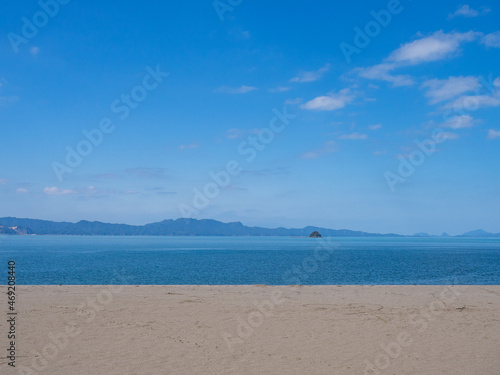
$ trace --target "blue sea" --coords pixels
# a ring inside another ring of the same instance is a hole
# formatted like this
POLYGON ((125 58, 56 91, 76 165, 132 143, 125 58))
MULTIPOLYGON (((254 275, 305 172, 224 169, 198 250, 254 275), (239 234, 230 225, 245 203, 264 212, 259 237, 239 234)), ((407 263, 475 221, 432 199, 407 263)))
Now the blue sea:
POLYGON ((333 238, 320 239, 279 237, 150 237, 78 236, 0 236, 0 279, 2 285, 7 284, 7 262, 15 260, 17 283, 22 285, 137 284, 147 285, 152 284, 259 284, 282 285, 297 284, 314 285, 365 284, 378 285, 389 284, 424 285, 447 284, 500 284, 500 239, 442 238, 333 238))

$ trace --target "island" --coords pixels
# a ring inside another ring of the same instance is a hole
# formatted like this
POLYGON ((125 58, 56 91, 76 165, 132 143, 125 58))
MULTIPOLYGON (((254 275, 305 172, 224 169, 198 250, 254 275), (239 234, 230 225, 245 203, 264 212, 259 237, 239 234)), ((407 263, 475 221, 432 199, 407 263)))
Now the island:
POLYGON ((311 238, 320 238, 322 237, 320 233, 318 231, 314 231, 308 236, 311 238))

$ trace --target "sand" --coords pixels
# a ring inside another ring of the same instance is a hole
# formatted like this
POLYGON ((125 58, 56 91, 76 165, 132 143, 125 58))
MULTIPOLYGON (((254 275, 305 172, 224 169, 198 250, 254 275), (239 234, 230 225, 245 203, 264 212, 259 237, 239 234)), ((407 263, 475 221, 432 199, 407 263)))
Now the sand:
MULTIPOLYGON (((18 290, 16 330, 16 368, 9 367, 5 358, 0 358, 0 374, 98 375, 155 374, 422 374, 465 374, 500 375, 500 286, 288 286, 284 287, 266 286, 20 286, 18 290)), ((8 348, 6 316, 7 309, 6 286, 0 288, 4 300, 0 328, 0 342, 3 353, 8 348)))

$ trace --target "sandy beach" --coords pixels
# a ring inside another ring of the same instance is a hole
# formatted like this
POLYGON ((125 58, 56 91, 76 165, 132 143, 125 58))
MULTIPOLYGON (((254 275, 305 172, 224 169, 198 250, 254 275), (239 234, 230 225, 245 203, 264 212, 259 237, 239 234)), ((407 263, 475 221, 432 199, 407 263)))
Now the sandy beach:
MULTIPOLYGON (((0 359, 1 374, 105 375, 118 374, 314 374, 469 374, 500 375, 500 286, 154 286, 17 286, 16 345, 15 368, 8 366, 9 359, 0 359)), ((4 308, 1 326, 1 342, 3 351, 9 348, 6 308, 4 308)), ((1 290, 5 297, 6 287, 2 285, 1 290)))

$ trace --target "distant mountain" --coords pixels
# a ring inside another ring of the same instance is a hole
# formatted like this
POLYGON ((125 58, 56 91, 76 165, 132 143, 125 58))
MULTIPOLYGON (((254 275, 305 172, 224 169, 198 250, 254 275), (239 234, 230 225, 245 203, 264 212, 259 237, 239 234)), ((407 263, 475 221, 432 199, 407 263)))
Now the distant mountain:
POLYGON ((18 226, 8 227, 0 225, 0 234, 20 235, 22 235, 33 234, 31 230, 29 228, 19 227, 18 226))
MULTIPOLYGON (((307 237, 313 232, 319 232, 322 236, 341 237, 408 237, 392 233, 386 234, 370 233, 343 229, 339 230, 309 226, 302 228, 276 228, 248 227, 239 222, 224 223, 219 221, 207 219, 200 220, 183 218, 174 220, 169 220, 143 225, 111 224, 94 221, 92 222, 83 220, 76 223, 66 222, 59 222, 31 219, 22 219, 11 217, 0 218, 0 234, 8 234, 15 235, 26 234, 49 235, 103 235, 124 236, 133 235, 140 236, 144 235, 157 236, 290 236, 307 237)), ((500 237, 500 233, 496 234, 489 233, 482 230, 477 230, 455 237, 500 237)), ((440 237, 430 235, 426 233, 417 233, 413 237, 440 237)), ((442 238, 449 235, 443 232, 442 238)))
POLYGON ((431 237, 431 235, 427 233, 417 233, 412 236, 414 237, 431 237))
POLYGON ((2 226, 0 226, 0 234, 19 234, 16 231, 8 227, 2 226))
MULTIPOLYGON (((273 228, 251 227, 245 226, 240 222, 223 223, 215 220, 180 219, 163 221, 140 226, 121 224, 111 224, 98 222, 80 221, 76 223, 64 222, 56 222, 41 220, 7 217, 0 219, 0 225, 7 227, 21 227, 29 228, 29 234, 48 235, 151 235, 174 236, 300 236, 307 237, 311 233, 315 231, 319 232, 324 236, 347 237, 387 237, 400 236, 396 234, 382 234, 353 231, 345 229, 338 230, 308 226, 304 228, 273 228)), ((8 232, 3 234, 20 234, 8 232)))
POLYGON ((500 237, 500 233, 495 234, 487 232, 481 229, 477 229, 479 230, 471 231, 463 234, 457 237, 500 237))
MULTIPOLYGON (((440 237, 445 237, 443 238, 450 237, 454 237, 452 236, 450 236, 448 233, 444 232, 440 235, 432 235, 424 232, 422 233, 417 233, 412 236, 415 237, 435 237, 433 238, 440 237)), ((468 237, 470 236, 462 235, 460 236, 454 236, 456 237, 468 237)), ((492 233, 491 236, 494 236, 492 233)))

